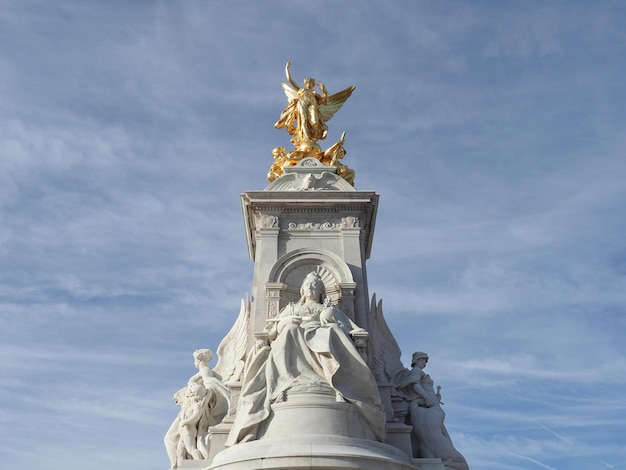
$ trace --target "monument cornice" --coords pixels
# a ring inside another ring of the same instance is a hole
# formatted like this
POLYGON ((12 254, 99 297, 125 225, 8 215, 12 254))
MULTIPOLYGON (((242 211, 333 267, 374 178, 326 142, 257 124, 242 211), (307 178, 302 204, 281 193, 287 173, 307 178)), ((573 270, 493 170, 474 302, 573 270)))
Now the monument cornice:
POLYGON ((250 259, 255 260, 256 244, 256 230, 269 228, 258 223, 256 214, 277 219, 272 227, 281 231, 288 231, 298 229, 284 223, 280 224, 280 219, 284 220, 295 215, 309 215, 314 216, 315 220, 311 220, 312 225, 324 221, 318 216, 326 216, 331 215, 338 220, 347 213, 359 218, 358 223, 351 226, 334 223, 332 228, 339 230, 359 230, 364 239, 364 253, 367 260, 370 256, 373 240, 379 195, 374 191, 271 191, 247 191, 241 194, 242 206, 250 259))

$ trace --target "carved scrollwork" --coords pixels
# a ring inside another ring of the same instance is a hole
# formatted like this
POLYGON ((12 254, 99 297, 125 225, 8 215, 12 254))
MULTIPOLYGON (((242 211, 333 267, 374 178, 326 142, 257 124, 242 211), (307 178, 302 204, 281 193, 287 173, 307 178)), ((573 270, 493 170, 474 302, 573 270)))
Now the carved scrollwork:
POLYGON ((324 221, 289 221, 287 224, 287 229, 290 230, 331 230, 336 229, 340 226, 337 222, 330 220, 324 221))

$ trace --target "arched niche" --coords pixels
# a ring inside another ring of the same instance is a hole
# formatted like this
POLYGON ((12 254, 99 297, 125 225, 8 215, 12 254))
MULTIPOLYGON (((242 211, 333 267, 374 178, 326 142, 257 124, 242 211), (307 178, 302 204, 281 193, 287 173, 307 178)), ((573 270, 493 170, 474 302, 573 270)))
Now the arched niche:
POLYGON ((300 297, 300 288, 303 280, 311 271, 319 274, 325 286, 326 295, 330 297, 333 305, 337 305, 340 309, 354 320, 354 292, 356 285, 349 267, 343 259, 333 253, 315 248, 302 248, 293 251, 279 258, 271 269, 266 287, 267 311, 268 319, 277 316, 280 310, 290 302, 297 302, 300 297))

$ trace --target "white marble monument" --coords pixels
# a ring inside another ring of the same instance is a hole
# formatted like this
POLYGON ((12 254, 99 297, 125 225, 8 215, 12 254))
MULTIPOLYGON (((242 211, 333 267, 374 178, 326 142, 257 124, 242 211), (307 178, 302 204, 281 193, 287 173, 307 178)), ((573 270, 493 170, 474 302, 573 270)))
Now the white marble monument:
POLYGON ((325 87, 309 78, 302 89, 291 78, 288 64, 286 71, 290 86, 283 84, 290 102, 275 127, 287 129, 295 149, 288 153, 281 146, 272 152, 275 160, 268 176, 270 185, 262 191, 248 191, 241 195, 250 257, 255 264, 250 300, 242 301, 239 316, 217 350, 218 362, 212 370, 208 365, 213 353, 205 348, 193 354, 198 371, 173 398, 181 409, 164 438, 171 467, 219 470, 288 469, 465 470, 469 468, 463 456, 454 448, 444 425, 439 390, 423 370, 429 357, 424 353, 414 353, 410 371, 400 361, 401 352, 384 319, 381 302, 369 296, 366 268, 372 245, 378 199, 376 192, 354 189, 354 171, 338 162, 346 153, 343 147, 345 132, 339 141, 324 151, 317 142, 326 138, 326 123, 352 93, 354 86, 329 97, 325 87))

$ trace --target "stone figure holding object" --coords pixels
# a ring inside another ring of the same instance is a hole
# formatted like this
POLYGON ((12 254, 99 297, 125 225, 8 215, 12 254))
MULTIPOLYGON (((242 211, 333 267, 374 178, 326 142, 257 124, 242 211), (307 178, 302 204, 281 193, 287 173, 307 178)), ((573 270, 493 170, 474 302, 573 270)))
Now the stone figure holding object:
POLYGON ((378 439, 384 440, 385 419, 376 382, 369 368, 357 350, 350 335, 365 332, 340 310, 323 302, 325 291, 323 281, 317 273, 309 273, 302 283, 300 300, 285 307, 268 328, 269 346, 259 348, 248 364, 245 373, 235 421, 226 444, 228 446, 262 437, 262 426, 270 416, 272 403, 289 400, 289 393, 323 390, 335 393, 337 401, 344 401, 355 405, 378 439))
POLYGON ((179 421, 179 433, 181 438, 178 446, 177 453, 179 460, 185 459, 185 455, 189 455, 193 459, 200 460, 205 458, 198 448, 198 425, 202 417, 207 400, 207 389, 200 383, 191 383, 187 387, 184 399, 182 403, 179 421))
POLYGON ((455 449, 444 424, 445 414, 441 406, 440 386, 435 393, 432 379, 423 371, 428 361, 428 355, 423 352, 415 352, 412 356, 411 370, 404 369, 397 374, 395 380, 395 386, 398 396, 409 402, 409 413, 410 423, 413 427, 413 433, 418 446, 416 457, 427 458, 440 458, 448 470, 469 470, 469 466, 462 454, 455 449))
POLYGON ((206 399, 201 418, 197 426, 197 446, 204 458, 208 458, 209 452, 210 427, 221 423, 228 411, 229 407, 229 390, 221 381, 221 376, 207 365, 214 355, 210 349, 200 349, 193 352, 194 364, 199 371, 188 380, 188 384, 197 383, 202 384, 206 390, 206 399))
POLYGON ((191 459, 206 459, 209 455, 210 427, 220 423, 227 414, 229 406, 229 392, 227 388, 221 381, 218 374, 207 365, 213 355, 210 349, 200 349, 193 352, 194 364, 199 371, 189 378, 187 386, 176 393, 173 400, 181 409, 165 436, 164 441, 172 469, 178 468, 182 460, 191 459))

